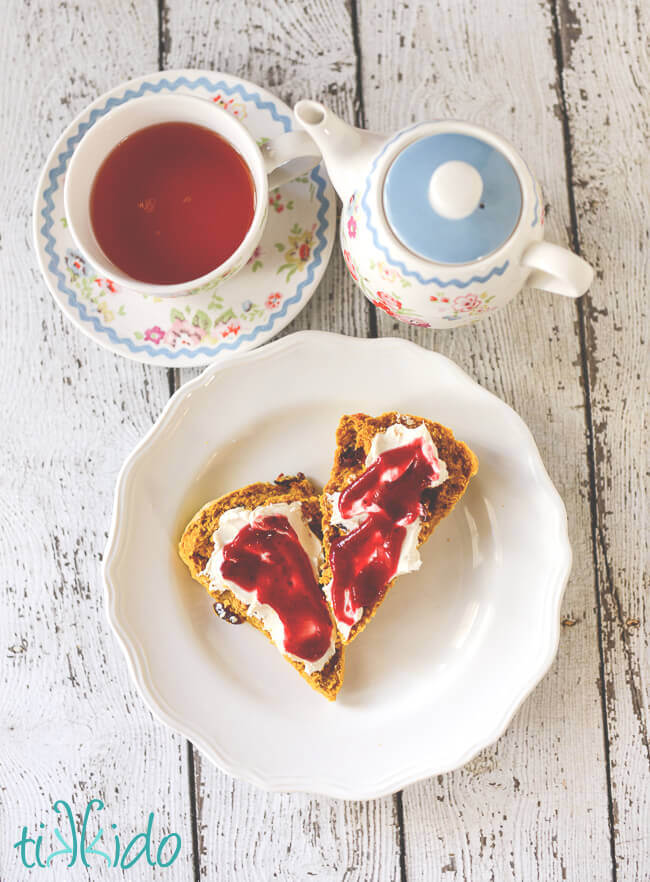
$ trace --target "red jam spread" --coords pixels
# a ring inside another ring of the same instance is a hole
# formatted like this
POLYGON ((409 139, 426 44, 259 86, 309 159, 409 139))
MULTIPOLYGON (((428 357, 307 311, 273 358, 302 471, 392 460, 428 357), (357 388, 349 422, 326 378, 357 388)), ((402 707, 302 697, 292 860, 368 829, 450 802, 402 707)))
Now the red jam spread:
POLYGON ((396 574, 407 526, 423 516, 422 492, 440 479, 439 463, 425 455, 422 439, 418 438, 413 442, 388 450, 377 457, 364 472, 341 493, 338 500, 339 512, 344 519, 366 515, 359 525, 332 543, 330 554, 332 577, 331 593, 333 610, 338 621, 352 627, 360 609, 371 607, 382 597, 388 584, 396 574))
POLYGON ((309 558, 287 518, 281 515, 271 515, 242 528, 231 542, 224 546, 221 572, 224 577, 247 591, 256 592, 256 601, 273 607, 284 627, 284 651, 308 662, 318 661, 329 650, 333 628, 326 602, 314 574, 309 558))

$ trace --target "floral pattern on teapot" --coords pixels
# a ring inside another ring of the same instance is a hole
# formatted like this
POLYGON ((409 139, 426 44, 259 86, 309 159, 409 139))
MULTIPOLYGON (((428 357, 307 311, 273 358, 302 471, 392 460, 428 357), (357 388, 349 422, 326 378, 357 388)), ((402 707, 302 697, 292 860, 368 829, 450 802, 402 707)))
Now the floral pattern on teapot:
POLYGON ((477 321, 496 309, 495 296, 484 289, 473 290, 453 293, 443 287, 434 293, 427 292, 426 314, 406 305, 405 289, 413 288, 412 282, 402 274, 399 269, 388 262, 384 254, 376 249, 370 250, 366 241, 362 252, 358 247, 361 235, 366 231, 360 210, 359 192, 355 191, 342 212, 340 233, 343 256, 349 273, 371 303, 391 317, 415 326, 428 328, 435 327, 438 321, 468 323, 477 321), (352 257, 356 254, 363 254, 363 269, 352 257))

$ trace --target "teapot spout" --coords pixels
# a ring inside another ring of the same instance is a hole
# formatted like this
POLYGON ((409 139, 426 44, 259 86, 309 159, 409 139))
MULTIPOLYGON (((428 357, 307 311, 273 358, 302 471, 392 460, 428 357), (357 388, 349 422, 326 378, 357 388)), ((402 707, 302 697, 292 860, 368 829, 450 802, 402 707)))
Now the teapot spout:
POLYGON ((308 133, 320 149, 330 180, 344 204, 359 186, 369 171, 371 160, 385 141, 385 136, 354 127, 346 123, 320 102, 309 100, 301 100, 294 106, 294 113, 298 122, 308 133))

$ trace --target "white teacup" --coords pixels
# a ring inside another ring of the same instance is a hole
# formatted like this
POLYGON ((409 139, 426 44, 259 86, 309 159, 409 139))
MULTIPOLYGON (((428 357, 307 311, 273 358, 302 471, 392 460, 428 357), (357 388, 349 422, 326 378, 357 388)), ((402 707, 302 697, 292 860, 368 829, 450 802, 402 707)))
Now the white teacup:
POLYGON ((282 185, 318 164, 322 156, 311 137, 303 131, 290 132, 266 142, 260 147, 242 123, 226 111, 206 99, 188 95, 159 95, 131 100, 115 108, 90 128, 78 145, 68 165, 64 188, 65 213, 69 229, 78 248, 99 273, 125 287, 160 297, 172 297, 187 294, 209 285, 213 287, 233 276, 246 264, 261 239, 268 213, 268 191, 282 185), (175 284, 154 284, 137 281, 125 273, 108 258, 99 245, 93 231, 90 213, 90 198, 95 177, 105 159, 124 138, 144 128, 166 122, 190 123, 208 128, 225 140, 240 154, 249 169, 255 188, 255 206, 253 220, 243 240, 231 256, 207 274, 187 282, 175 284))

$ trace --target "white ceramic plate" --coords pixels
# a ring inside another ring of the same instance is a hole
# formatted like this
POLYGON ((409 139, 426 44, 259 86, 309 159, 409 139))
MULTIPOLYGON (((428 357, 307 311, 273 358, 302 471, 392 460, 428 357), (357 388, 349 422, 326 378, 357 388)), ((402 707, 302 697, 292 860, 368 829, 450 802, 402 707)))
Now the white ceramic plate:
POLYGON ((249 263, 234 278, 214 290, 210 288, 182 297, 161 299, 124 289, 104 278, 78 253, 64 217, 63 184, 68 163, 76 146, 88 128, 117 105, 151 94, 192 94, 215 102, 241 120, 259 142, 293 129, 293 115, 289 107, 267 90, 234 76, 214 71, 179 70, 156 73, 123 83, 95 100, 68 126, 54 146, 43 169, 36 192, 33 229, 35 246, 44 279, 58 306, 78 328, 102 346, 119 355, 156 365, 178 367, 203 365, 255 347, 273 337, 301 311, 314 292, 326 268, 334 242, 336 197, 321 165, 309 173, 270 193, 268 220, 261 241, 249 263))
POLYGON ((126 461, 119 478, 104 571, 109 619, 125 651, 134 678, 154 713, 193 742, 223 770, 267 789, 311 791, 342 798, 371 798, 389 793, 417 780, 458 767, 500 736, 519 705, 548 669, 557 648, 560 604, 571 562, 565 509, 546 472, 528 428, 511 408, 479 386, 447 358, 398 339, 361 340, 318 332, 301 332, 211 367, 176 393, 151 431, 126 461), (362 411, 375 414, 394 409, 442 421, 477 452, 481 466, 462 501, 422 549, 423 568, 399 580, 366 631, 348 650, 344 685, 335 704, 312 691, 265 638, 249 626, 230 626, 214 616, 208 594, 190 578, 175 549, 186 522, 203 503, 243 484, 301 470, 322 484, 330 473, 337 422, 342 413, 362 411))

